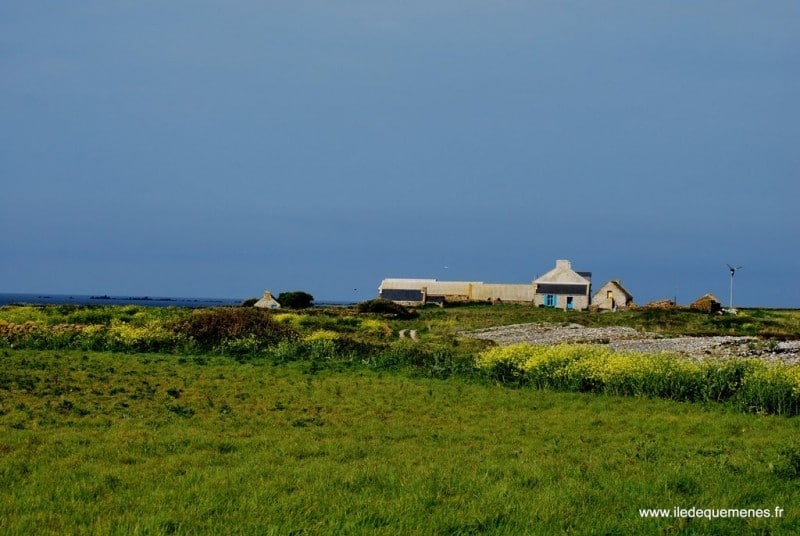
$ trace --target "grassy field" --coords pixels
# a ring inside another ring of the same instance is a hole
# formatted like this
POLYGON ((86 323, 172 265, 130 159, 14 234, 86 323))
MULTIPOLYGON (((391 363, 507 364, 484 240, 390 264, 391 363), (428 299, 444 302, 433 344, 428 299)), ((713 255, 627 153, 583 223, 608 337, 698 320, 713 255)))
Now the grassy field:
POLYGON ((188 309, 132 307, 0 307, 0 533, 9 534, 374 534, 798 534, 800 524, 800 418, 764 414, 797 414, 800 407, 800 370, 735 361, 692 364, 668 356, 626 355, 584 346, 493 348, 490 342, 458 337, 463 330, 526 322, 624 325, 664 334, 752 335, 771 340, 800 337, 800 312, 746 309, 735 316, 711 316, 685 311, 632 311, 615 314, 589 314, 522 307, 478 305, 440 309, 426 308, 404 320, 342 308, 267 313, 241 308, 188 309), (771 518, 706 519, 697 515, 643 519, 639 509, 766 509, 771 518), (417 342, 398 335, 414 329, 417 342), (649 396, 695 401, 688 404, 649 396))
POLYGON ((318 367, 305 360, 276 365, 266 360, 237 361, 229 357, 6 350, 0 356, 0 533, 184 534, 201 533, 288 534, 797 534, 800 529, 800 419, 741 414, 719 405, 682 404, 669 401, 516 389, 456 376, 443 381, 402 372, 383 373, 358 367, 318 367), (643 519, 639 508, 784 508, 783 517, 764 519, 643 519))
POLYGON ((737 315, 711 315, 686 309, 661 310, 640 308, 612 313, 593 313, 544 308, 536 308, 525 305, 503 305, 474 304, 448 308, 429 306, 422 309, 418 319, 403 322, 403 326, 441 336, 453 336, 458 331, 530 322, 575 323, 590 327, 607 326, 626 326, 667 336, 693 335, 700 336, 721 335, 756 336, 765 338, 794 339, 800 338, 800 310, 756 309, 740 309, 737 315))

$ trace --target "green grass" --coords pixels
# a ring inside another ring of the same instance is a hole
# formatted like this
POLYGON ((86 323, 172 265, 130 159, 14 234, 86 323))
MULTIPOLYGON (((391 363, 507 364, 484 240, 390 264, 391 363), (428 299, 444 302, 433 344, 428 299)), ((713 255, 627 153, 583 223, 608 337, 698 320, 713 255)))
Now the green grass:
POLYGON ((178 307, 150 307, 130 305, 120 306, 70 305, 8 305, 0 307, 0 320, 17 323, 29 321, 42 323, 47 325, 68 324, 88 325, 99 324, 108 324, 115 320, 121 321, 136 326, 144 326, 154 321, 163 322, 182 320, 191 315, 191 309, 178 307))
POLYGON ((740 309, 737 315, 712 315, 683 309, 667 310, 636 309, 611 313, 594 313, 533 307, 525 305, 502 305, 473 304, 442 309, 436 306, 429 306, 419 309, 421 314, 416 320, 398 321, 394 325, 418 330, 440 337, 452 337, 459 331, 478 329, 519 323, 546 322, 561 324, 575 323, 590 327, 613 326, 626 326, 667 336, 694 335, 700 336, 717 335, 731 335, 797 339, 800 335, 800 310, 750 309, 740 309))
POLYGON ((800 527, 800 419, 739 414, 722 406, 509 388, 458 377, 442 380, 351 367, 340 371, 299 360, 279 365, 256 359, 241 363, 225 357, 3 350, 0 361, 0 532, 9 534, 48 533, 157 534, 232 533, 263 534, 797 534, 800 527), (786 508, 782 519, 641 519, 638 508, 786 508))
MULTIPOLYGON (((668 310, 637 309, 612 313, 593 313, 532 307, 524 305, 502 305, 473 304, 446 308, 431 306, 418 308, 419 317, 408 320, 393 320, 389 322, 393 330, 412 329, 437 341, 451 342, 459 331, 528 322, 578 323, 587 326, 625 326, 666 335, 747 335, 765 338, 794 339, 800 338, 800 310, 754 309, 740 309, 737 315, 709 315, 684 309, 668 310)), ((108 325, 114 322, 140 327, 154 324, 169 325, 185 320, 191 315, 191 309, 132 306, 38 306, 34 305, 20 306, 0 306, 0 322, 16 323, 33 322, 48 326, 63 324, 88 325, 108 325)), ((302 311, 276 311, 276 315, 281 316, 294 328, 301 330, 331 329, 342 333, 369 335, 360 328, 365 318, 381 318, 376 315, 358 314, 355 307, 310 308, 302 311)))
MULTIPOLYGON (((232 356, 242 362, 267 359, 273 362, 303 361, 317 367, 321 362, 335 362, 339 368, 367 367, 376 370, 411 370, 430 377, 470 377, 488 373, 492 378, 527 382, 531 373, 521 374, 502 358, 497 365, 477 370, 475 364, 493 343, 459 335, 466 330, 525 322, 581 323, 585 325, 621 325, 668 335, 705 334, 754 334, 763 338, 752 345, 777 346, 776 338, 800 338, 800 311, 746 310, 737 315, 710 315, 684 310, 635 310, 609 314, 564 311, 526 306, 473 304, 466 306, 448 308, 422 307, 415 318, 403 320, 357 312, 357 308, 316 308, 272 313, 251 308, 225 307, 194 310, 175 308, 164 309, 129 306, 0 306, 0 348, 131 352, 196 353, 232 356), (413 332, 418 340, 400 339, 400 334, 413 332)), ((547 373, 535 372, 532 384, 557 389, 655 396, 690 401, 707 400, 730 401, 745 411, 787 414, 800 414, 800 368, 758 365, 712 361, 701 368, 679 356, 599 356, 592 354, 567 368, 546 365, 547 373)), ((573 347, 564 347, 563 352, 574 354, 573 347)), ((0 385, 11 380, 0 376, 0 385)))

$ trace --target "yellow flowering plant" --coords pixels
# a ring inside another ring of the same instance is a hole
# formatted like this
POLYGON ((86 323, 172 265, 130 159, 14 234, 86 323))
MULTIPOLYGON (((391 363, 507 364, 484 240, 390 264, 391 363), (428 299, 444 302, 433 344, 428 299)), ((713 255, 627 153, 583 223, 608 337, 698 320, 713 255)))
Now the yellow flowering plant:
POLYGON ((539 388, 596 392, 618 395, 658 397, 684 401, 728 401, 750 410, 784 414, 800 414, 800 365, 770 364, 754 359, 715 359, 695 360, 682 356, 668 353, 652 354, 629 352, 616 352, 604 346, 579 344, 562 344, 551 346, 538 346, 523 343, 502 347, 495 347, 481 353, 476 359, 476 366, 497 380, 506 383, 529 384, 539 388))

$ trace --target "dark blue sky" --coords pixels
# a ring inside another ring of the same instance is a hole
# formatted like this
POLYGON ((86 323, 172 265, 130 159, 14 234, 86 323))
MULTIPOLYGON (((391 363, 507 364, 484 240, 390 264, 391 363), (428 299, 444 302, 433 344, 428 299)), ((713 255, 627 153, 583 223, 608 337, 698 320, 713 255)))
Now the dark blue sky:
POLYGON ((640 303, 675 296, 685 304, 709 290, 728 303, 728 263, 745 266, 736 277, 735 297, 738 304, 800 307, 800 224, 795 210, 800 196, 800 6, 797 2, 485 1, 126 1, 36 2, 5 0, 0 9, 0 291, 242 297, 302 288, 319 299, 360 300, 374 296, 383 277, 426 277, 526 283, 550 269, 556 258, 570 258, 575 268, 594 272, 595 289, 610 278, 620 278, 640 303))

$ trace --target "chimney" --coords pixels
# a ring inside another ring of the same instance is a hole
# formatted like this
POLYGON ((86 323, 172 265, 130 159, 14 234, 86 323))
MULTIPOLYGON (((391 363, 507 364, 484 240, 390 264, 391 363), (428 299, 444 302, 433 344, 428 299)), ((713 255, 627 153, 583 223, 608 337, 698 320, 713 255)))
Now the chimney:
POLYGON ((264 291, 264 298, 265 300, 269 300, 273 299, 270 291, 264 291))
POLYGON ((571 269, 571 262, 568 260, 556 260, 556 268, 567 269, 571 269))

